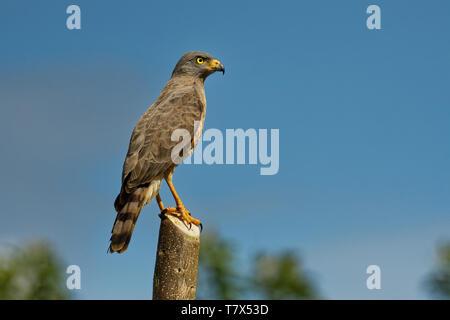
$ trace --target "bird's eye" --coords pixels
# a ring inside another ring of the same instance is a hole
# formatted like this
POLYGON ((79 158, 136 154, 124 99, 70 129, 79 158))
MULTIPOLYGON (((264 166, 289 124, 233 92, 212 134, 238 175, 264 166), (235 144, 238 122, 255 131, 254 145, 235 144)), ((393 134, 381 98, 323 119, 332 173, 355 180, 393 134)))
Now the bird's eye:
POLYGON ((203 64, 205 61, 206 60, 200 57, 198 57, 196 61, 197 61, 198 64, 203 64))

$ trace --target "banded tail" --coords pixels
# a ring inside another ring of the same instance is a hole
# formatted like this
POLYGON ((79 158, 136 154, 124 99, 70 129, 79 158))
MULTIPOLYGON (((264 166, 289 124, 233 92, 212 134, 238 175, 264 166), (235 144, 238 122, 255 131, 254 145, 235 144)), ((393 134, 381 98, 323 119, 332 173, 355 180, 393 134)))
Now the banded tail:
POLYGON ((140 213, 144 205, 152 199, 147 197, 149 187, 140 187, 130 194, 126 194, 123 190, 118 196, 115 202, 115 206, 117 214, 112 231, 112 235, 110 239, 111 242, 108 251, 111 253, 115 252, 122 253, 127 249, 136 223, 140 213))

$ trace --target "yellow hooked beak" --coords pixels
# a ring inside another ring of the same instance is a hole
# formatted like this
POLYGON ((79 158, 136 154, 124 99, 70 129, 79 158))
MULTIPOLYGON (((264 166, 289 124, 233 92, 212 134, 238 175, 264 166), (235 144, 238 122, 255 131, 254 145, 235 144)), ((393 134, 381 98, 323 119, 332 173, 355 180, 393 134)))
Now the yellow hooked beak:
POLYGON ((225 73, 225 69, 224 65, 219 62, 218 60, 214 59, 212 60, 211 60, 209 64, 209 68, 215 71, 220 71, 224 74, 225 73))

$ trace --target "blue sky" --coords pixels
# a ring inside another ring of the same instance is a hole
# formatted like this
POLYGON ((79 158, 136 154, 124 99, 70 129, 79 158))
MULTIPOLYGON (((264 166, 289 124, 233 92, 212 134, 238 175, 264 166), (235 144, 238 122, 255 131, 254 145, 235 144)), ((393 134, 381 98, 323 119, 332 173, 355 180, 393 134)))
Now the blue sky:
MULTIPOLYGON (((183 165, 176 170, 174 182, 187 208, 208 228, 215 229, 238 246, 243 262, 257 250, 276 252, 288 249, 298 252, 317 281, 324 296, 332 299, 429 298, 422 285, 424 276, 432 269, 437 242, 450 238, 449 162, 450 158, 450 41, 447 15, 450 10, 449 1, 243 1, 208 2, 168 1, 55 1, 2 1, 0 13, 0 137, 2 177, 0 185, 1 213, 0 242, 18 242, 43 237, 52 241, 66 262, 82 267, 82 288, 75 297, 86 299, 150 298, 159 221, 155 202, 145 208, 138 221, 129 250, 123 255, 105 254, 114 217, 113 202, 120 187, 121 168, 135 122, 159 94, 180 55, 189 50, 203 50, 216 56, 227 68, 226 76, 214 75, 206 80, 207 109, 206 128, 275 128, 280 130, 280 170, 276 176, 261 176, 256 165, 183 165), (370 292, 365 286, 366 266, 377 263, 382 271, 382 290, 370 292), (366 28, 366 9, 371 3, 381 6, 382 30, 371 31, 366 28), (66 7, 72 3, 81 6, 82 30, 66 29, 66 7)), ((165 185, 161 194, 167 204, 171 201, 165 185)))

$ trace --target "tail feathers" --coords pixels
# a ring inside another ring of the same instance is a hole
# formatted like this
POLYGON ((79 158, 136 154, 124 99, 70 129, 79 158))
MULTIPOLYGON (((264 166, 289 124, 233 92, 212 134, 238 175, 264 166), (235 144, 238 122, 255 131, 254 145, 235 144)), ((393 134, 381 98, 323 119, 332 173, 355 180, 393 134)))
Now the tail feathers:
POLYGON ((118 213, 112 230, 112 235, 110 239, 111 242, 108 251, 111 253, 115 252, 122 253, 126 250, 128 246, 136 223, 140 213, 145 203, 145 198, 146 188, 139 188, 131 194, 129 196, 126 203, 122 207, 118 213))

